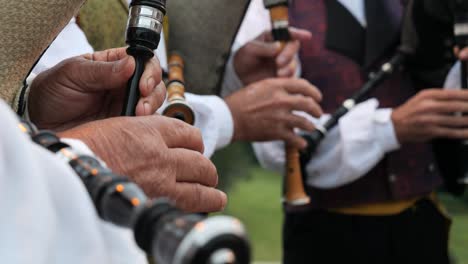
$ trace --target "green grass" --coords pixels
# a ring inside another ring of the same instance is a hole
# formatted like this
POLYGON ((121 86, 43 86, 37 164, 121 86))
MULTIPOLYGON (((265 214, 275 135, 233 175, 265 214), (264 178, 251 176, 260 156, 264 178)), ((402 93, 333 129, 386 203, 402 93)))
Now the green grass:
MULTIPOLYGON (((236 182, 229 193, 229 203, 226 213, 233 215, 241 219, 247 227, 253 245, 254 255, 254 259, 258 261, 281 261, 281 229, 282 217, 280 199, 280 192, 281 177, 275 174, 270 173, 260 169, 255 169, 250 179, 243 179, 236 182)), ((451 250, 458 264, 468 264, 468 203, 458 200, 446 195, 442 195, 441 199, 447 207, 453 217, 454 221, 451 234, 451 250)))
POLYGON ((236 182, 229 194, 229 202, 226 213, 233 215, 242 220, 247 227, 254 251, 254 259, 264 261, 279 261, 282 255, 281 250, 281 233, 282 219, 280 195, 281 193, 280 184, 281 180, 279 176, 259 169, 254 171, 252 179, 243 179, 236 182))

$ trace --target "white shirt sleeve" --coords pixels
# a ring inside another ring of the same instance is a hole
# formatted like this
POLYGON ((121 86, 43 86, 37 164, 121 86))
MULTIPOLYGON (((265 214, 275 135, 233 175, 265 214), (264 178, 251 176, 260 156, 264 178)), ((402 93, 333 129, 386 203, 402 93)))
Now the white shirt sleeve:
POLYGON ((135 245, 131 232, 103 222, 99 219, 90 197, 81 181, 74 173, 68 165, 49 152, 31 142, 27 136, 19 132, 16 117, 3 102, 0 102, 0 121, 2 125, 0 132, 0 209, 2 213, 0 220, 0 254, 3 263, 16 263, 20 264, 37 263, 41 264, 60 263, 146 263, 145 255, 135 245))
POLYGON ((458 60, 452 67, 446 78, 444 85, 444 88, 447 89, 461 89, 461 72, 460 67, 461 69, 461 64, 458 60))
POLYGON ((269 13, 265 8, 262 0, 252 0, 249 6, 246 14, 237 34, 231 49, 231 55, 226 66, 221 91, 221 95, 224 97, 243 87, 243 83, 239 78, 233 66, 233 58, 238 50, 247 43, 255 38, 267 30, 271 30, 270 18, 269 13))
POLYGON ((93 52, 93 48, 91 46, 88 42, 86 37, 83 31, 79 27, 76 23, 75 19, 72 19, 66 27, 62 31, 43 55, 32 71, 36 75, 54 66, 64 60, 73 57, 93 52))
MULTIPOLYGON (((311 161, 305 166, 308 174, 307 183, 312 186, 325 189, 338 187, 357 180, 371 170, 383 158, 386 153, 396 150, 400 147, 391 120, 392 109, 378 109, 378 102, 374 98, 360 104, 340 120, 338 127, 332 129, 319 146, 311 161)), ((285 163, 284 145, 281 141, 262 143, 255 143, 254 148, 256 155, 262 165, 276 171, 283 172, 285 163)), ((330 116, 325 116, 318 120, 302 113, 300 115, 304 116, 316 124, 323 124, 330 116)))

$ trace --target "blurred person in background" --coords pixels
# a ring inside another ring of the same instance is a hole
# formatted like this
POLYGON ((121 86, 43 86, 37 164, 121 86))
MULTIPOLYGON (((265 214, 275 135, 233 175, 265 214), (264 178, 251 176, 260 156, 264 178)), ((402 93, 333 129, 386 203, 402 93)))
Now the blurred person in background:
MULTIPOLYGON (((419 90, 428 87, 442 87, 445 77, 453 62, 453 57, 444 57, 452 48, 451 32, 452 22, 424 13, 428 11, 420 6, 414 9, 420 11, 430 32, 421 33, 425 38, 423 44, 435 52, 419 57, 423 70, 409 68, 405 71, 397 73, 378 88, 370 97, 341 119, 338 126, 330 131, 304 169, 306 173, 305 186, 311 201, 307 206, 300 207, 286 206, 283 235, 284 263, 310 263, 315 262, 338 263, 448 263, 448 232, 450 223, 435 196, 435 191, 442 182, 434 162, 430 141, 439 137, 467 139, 468 118, 447 116, 447 114, 468 111, 468 93, 464 91, 447 91, 439 89, 419 90)), ((324 96, 321 105, 325 113, 332 113, 364 83, 369 73, 395 54, 399 41, 404 5, 399 1, 376 0, 366 1, 352 1, 294 0, 290 4, 291 25, 311 31, 313 38, 304 42, 298 55, 303 70, 301 76, 319 88, 324 96)), ((241 81, 238 89, 275 72, 264 65, 272 65, 272 60, 268 61, 254 47, 261 38, 253 39, 270 25, 269 16, 261 1, 253 0, 237 37, 236 46, 244 46, 233 53, 231 71, 226 73, 237 77, 241 81)), ((280 141, 254 144, 256 155, 264 166, 282 172, 285 166, 284 144, 280 141)), ((298 114, 319 125, 328 118, 325 114, 320 121, 303 113, 298 114)), ((448 11, 447 2, 439 1, 436 10, 442 12, 448 11)))

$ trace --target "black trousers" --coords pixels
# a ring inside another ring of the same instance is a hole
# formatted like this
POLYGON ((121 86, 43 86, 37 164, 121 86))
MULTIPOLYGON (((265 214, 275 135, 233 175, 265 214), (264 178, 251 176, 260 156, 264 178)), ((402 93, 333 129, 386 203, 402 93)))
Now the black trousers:
POLYGON ((448 235, 450 220, 443 216, 429 200, 421 200, 411 208, 395 216, 358 216, 338 214, 320 210, 286 214, 283 232, 284 264, 291 264, 314 263, 321 264, 406 264, 449 264, 448 249, 448 235))

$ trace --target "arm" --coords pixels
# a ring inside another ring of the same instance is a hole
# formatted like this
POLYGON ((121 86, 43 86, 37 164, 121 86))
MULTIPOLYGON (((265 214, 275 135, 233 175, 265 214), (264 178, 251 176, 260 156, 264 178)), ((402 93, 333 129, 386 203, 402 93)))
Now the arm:
MULTIPOLYGON (((34 144, 24 135, 20 133, 17 119, 4 103, 0 101, 0 119, 3 126, 0 133, 0 209, 3 213, 0 222, 0 231, 2 235, 0 242, 0 253, 2 260, 8 263, 49 263, 53 262, 62 263, 106 262, 113 263, 145 263, 145 257, 132 241, 132 237, 130 232, 105 224, 99 220, 94 207, 85 188, 80 180, 66 164, 49 152, 34 144), (24 247, 28 247, 28 254, 24 254, 24 247), (93 254, 83 254, 83 250, 87 252, 93 252, 93 254)), ((87 147, 81 146, 84 151, 87 147)))
MULTIPOLYGON (((378 102, 373 99, 362 103, 347 115, 340 120, 339 126, 332 130, 320 145, 314 157, 306 167, 308 174, 307 183, 315 187, 322 188, 334 188, 354 181, 366 173, 376 165, 383 157, 387 153, 396 150, 399 146, 390 117, 391 113, 391 109, 378 109, 378 102)), ((264 144, 254 143, 254 149, 257 157, 262 165, 273 170, 280 171, 284 169, 284 154, 283 147, 281 142, 269 142, 264 144)), ((323 123, 328 117, 324 116, 319 120, 308 117, 314 123, 323 123)))

